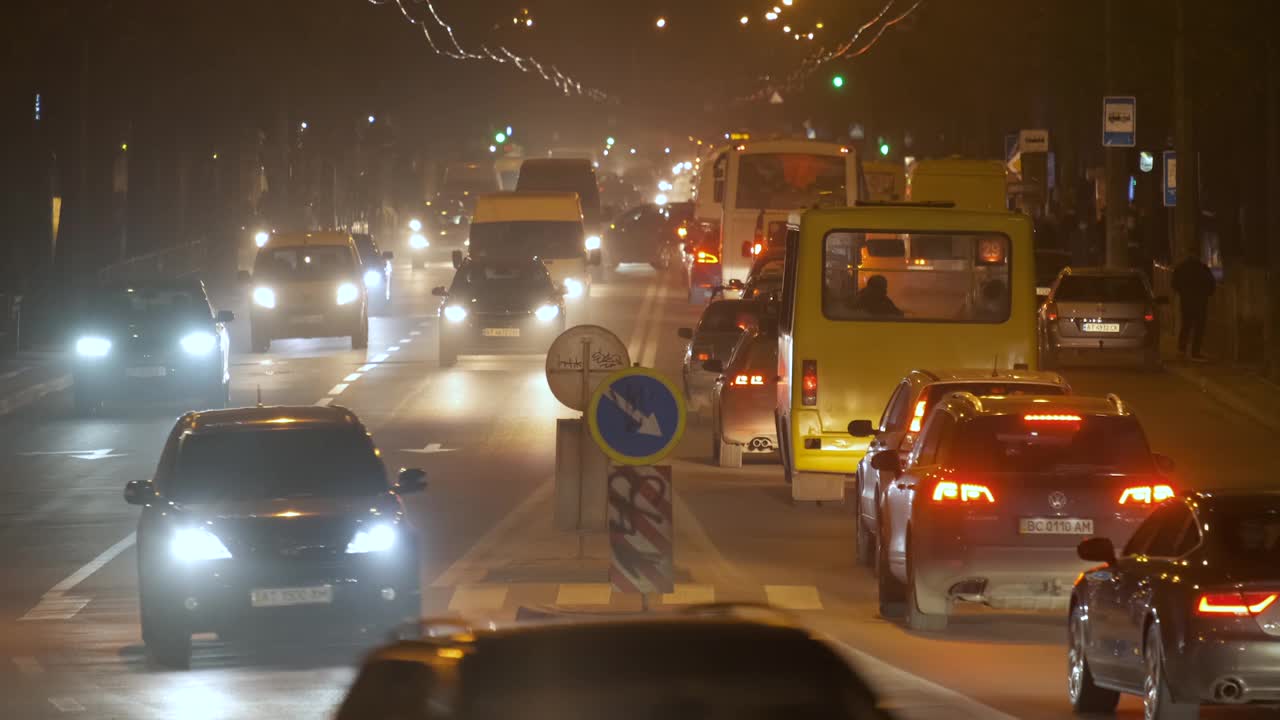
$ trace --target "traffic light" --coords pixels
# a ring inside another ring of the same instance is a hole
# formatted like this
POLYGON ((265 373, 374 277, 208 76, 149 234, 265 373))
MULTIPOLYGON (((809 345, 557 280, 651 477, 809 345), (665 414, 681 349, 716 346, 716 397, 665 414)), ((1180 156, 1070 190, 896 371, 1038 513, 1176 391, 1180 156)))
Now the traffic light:
POLYGON ((832 86, 837 89, 843 88, 845 84, 845 77, 841 74, 837 74, 832 77, 831 82, 832 86))
POLYGON ((891 147, 888 141, 882 137, 877 139, 879 153, 882 156, 888 156, 891 151, 891 147))
POLYGON ((494 134, 494 140, 495 144, 500 145, 504 144, 507 139, 507 135, 500 131, 494 134))

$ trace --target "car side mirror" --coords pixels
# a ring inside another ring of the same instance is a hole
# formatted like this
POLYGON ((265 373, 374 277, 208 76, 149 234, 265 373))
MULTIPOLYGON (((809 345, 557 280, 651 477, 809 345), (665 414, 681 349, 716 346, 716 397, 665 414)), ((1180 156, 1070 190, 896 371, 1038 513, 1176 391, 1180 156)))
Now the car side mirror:
POLYGON ((431 292, 432 295, 438 297, 447 297, 449 294, 445 286, 437 286, 432 289, 431 292))
POLYGON ((722 361, 718 359, 710 359, 702 363, 702 369, 707 372, 719 374, 724 373, 724 366, 722 361))
POLYGON ((872 467, 878 471, 897 474, 901 472, 902 468, 901 459, 897 451, 881 451, 873 455, 871 461, 872 467))
POLYGON ((226 324, 233 322, 235 319, 235 315, 233 311, 229 310, 222 310, 217 312, 216 317, 215 315, 216 322, 226 324))
POLYGON ((741 291, 745 287, 743 282, 739 279, 730 279, 727 284, 727 288, 731 290, 737 291, 741 291))
POLYGON ((1116 552, 1110 539, 1105 537, 1093 537, 1082 541, 1077 547, 1077 554, 1080 559, 1090 562, 1105 563, 1113 563, 1116 559, 1116 552))
POLYGON ((382 254, 382 258, 387 261, 395 260, 394 259, 395 256, 393 251, 384 251, 382 254))
POLYGON ((152 484, 146 481, 140 481, 134 480, 127 483, 125 487, 123 495, 126 502, 131 505, 145 505, 156 497, 152 484))
POLYGON ((683 327, 678 329, 677 333, 680 338, 688 340, 692 340, 693 336, 693 329, 691 328, 683 327))
POLYGON ((875 433, 875 428, 870 420, 854 420, 849 423, 848 427, 848 431, 851 436, 858 437, 872 437, 875 433))
POLYGON ((1170 305, 1170 297, 1162 295, 1153 298, 1154 304, 1159 305, 1170 305))
POLYGON ((244 270, 237 271, 237 282, 246 285, 252 283, 252 277, 249 272, 244 270))
POLYGON ((1159 472, 1166 475, 1174 473, 1175 468, 1175 463, 1169 456, 1158 453, 1153 453, 1153 460, 1156 467, 1159 472))
POLYGON ((451 254, 451 258, 454 269, 460 268, 463 263, 463 253, 459 250, 454 250, 451 254))
POLYGON ((425 471, 417 468, 408 468, 400 470, 397 482, 395 486, 395 491, 400 494, 408 494, 420 492, 426 489, 427 485, 427 479, 425 471))
POLYGON ((590 266, 600 266, 602 263, 602 255, 599 249, 589 251, 587 261, 590 266))

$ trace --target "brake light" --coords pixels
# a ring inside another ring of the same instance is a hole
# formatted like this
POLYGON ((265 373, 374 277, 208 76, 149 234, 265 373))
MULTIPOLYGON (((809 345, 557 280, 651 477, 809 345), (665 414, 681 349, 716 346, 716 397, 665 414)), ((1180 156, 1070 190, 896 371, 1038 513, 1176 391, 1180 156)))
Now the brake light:
POLYGON ((927 401, 923 399, 917 402, 915 407, 913 416, 909 426, 909 432, 914 433, 920 433, 926 408, 927 401))
POLYGON ((741 386, 760 386, 764 385, 764 376, 760 374, 754 374, 750 375, 740 374, 735 377, 732 385, 741 386))
POLYGON ((695 262, 701 264, 712 264, 719 263, 719 257, 711 253, 701 250, 696 253, 695 262))
POLYGON ((1256 616, 1260 614, 1280 599, 1280 595, 1269 592, 1222 592, 1202 594, 1199 598, 1196 609, 1198 614, 1205 615, 1230 615, 1240 617, 1256 616))
POLYGON ((699 361, 707 361, 711 359, 710 353, 702 352, 696 353, 696 359, 699 361))
POLYGON ((681 226, 677 228, 676 233, 680 239, 685 239, 688 235, 688 230, 686 226, 681 226))
POLYGON ((1153 322, 1155 319, 1155 314, 1153 308, 1148 307, 1145 311, 1144 316, 1144 322, 1153 322))
POLYGON ((1057 306, 1055 302, 1046 303, 1045 312, 1047 320, 1051 321, 1055 321, 1059 318, 1057 306))
POLYGON ((959 483, 952 481, 939 481, 935 486, 932 495, 933 502, 959 502, 964 503, 984 501, 989 504, 994 504, 993 494, 987 486, 979 484, 959 483))
POLYGON ((816 406, 817 402, 818 381, 816 360, 811 360, 805 359, 802 365, 802 395, 801 400, 803 406, 816 406))
POLYGON ((1024 416, 1024 422, 1035 423, 1039 422, 1048 423, 1077 423, 1082 422, 1082 417, 1074 414, 1028 414, 1024 416))
POLYGON ((1153 503, 1158 503, 1173 498, 1175 494, 1174 490, 1167 483, 1150 486, 1136 486, 1125 488, 1119 499, 1119 504, 1124 505, 1132 503, 1149 505, 1153 503))

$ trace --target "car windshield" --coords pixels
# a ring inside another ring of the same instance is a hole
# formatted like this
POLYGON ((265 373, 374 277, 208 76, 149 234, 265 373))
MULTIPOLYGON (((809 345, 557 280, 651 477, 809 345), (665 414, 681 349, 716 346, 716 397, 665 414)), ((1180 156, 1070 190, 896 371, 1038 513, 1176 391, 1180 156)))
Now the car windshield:
POLYGON ((1150 294, 1139 276, 1132 274, 1110 276, 1092 275, 1067 275, 1062 278, 1054 295, 1054 299, 1060 302, 1096 302, 1143 303, 1150 300, 1150 294))
POLYGON ((324 280, 349 276, 354 270, 354 263, 350 250, 341 246, 301 246, 292 247, 269 248, 260 251, 255 266, 254 275, 279 280, 324 280))
POLYGON ((754 302, 732 301, 721 301, 712 304, 705 310, 698 326, 698 334, 709 333, 738 332, 759 326, 760 319, 764 310, 764 306, 754 302))
POLYGON ((297 497, 354 497, 375 495, 388 489, 384 470, 368 437, 352 428, 290 428, 199 433, 186 437, 181 444, 171 488, 166 490, 168 497, 177 502, 190 504, 297 497))
POLYGON ((736 207, 743 209, 766 209, 783 210, 818 207, 839 207, 847 205, 847 173, 845 157, 808 154, 769 154, 743 154, 740 158, 736 203, 736 207))
POLYGON ((1080 415, 1054 411, 1049 403, 1043 413, 981 416, 961 424, 954 441, 954 459, 957 469, 989 472, 1048 473, 1077 471, 1099 472, 1149 473, 1154 471, 1152 455, 1141 427, 1132 416, 1080 415))
POLYGON ((189 320, 207 320, 211 318, 209 305, 203 294, 193 290, 175 289, 161 289, 139 287, 102 292, 94 295, 87 313, 97 318, 134 324, 153 324, 189 320))
POLYGON ((479 222, 470 226, 470 253, 480 257, 535 257, 549 259, 582 258, 585 252, 585 234, 581 223, 552 221, 479 222))
POLYGON ((550 295, 553 288, 548 272, 541 263, 485 263, 473 262, 459 269, 450 291, 451 294, 491 297, 523 297, 535 294, 550 295))

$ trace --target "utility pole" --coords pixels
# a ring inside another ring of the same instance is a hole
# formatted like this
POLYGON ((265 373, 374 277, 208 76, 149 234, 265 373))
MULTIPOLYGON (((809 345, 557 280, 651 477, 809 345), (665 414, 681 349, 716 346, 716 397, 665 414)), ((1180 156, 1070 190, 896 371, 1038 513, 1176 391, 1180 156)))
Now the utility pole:
MULTIPOLYGON (((1126 148, 1106 147, 1104 151, 1105 157, 1106 202, 1105 213, 1105 265, 1111 268, 1123 268, 1128 266, 1128 244, 1126 222, 1128 206, 1128 181, 1125 166, 1126 148)), ((1104 12, 1105 74, 1105 85, 1107 94, 1115 94, 1117 90, 1115 76, 1113 42, 1114 24, 1113 16, 1115 0, 1106 0, 1104 12)))
POLYGON ((1175 222, 1175 245, 1173 251, 1175 263, 1184 254, 1200 256, 1201 250, 1197 232, 1198 208, 1198 165, 1193 132, 1193 114, 1186 62, 1186 0, 1176 0, 1176 24, 1174 58, 1175 149, 1177 153, 1177 203, 1174 214, 1175 222))

